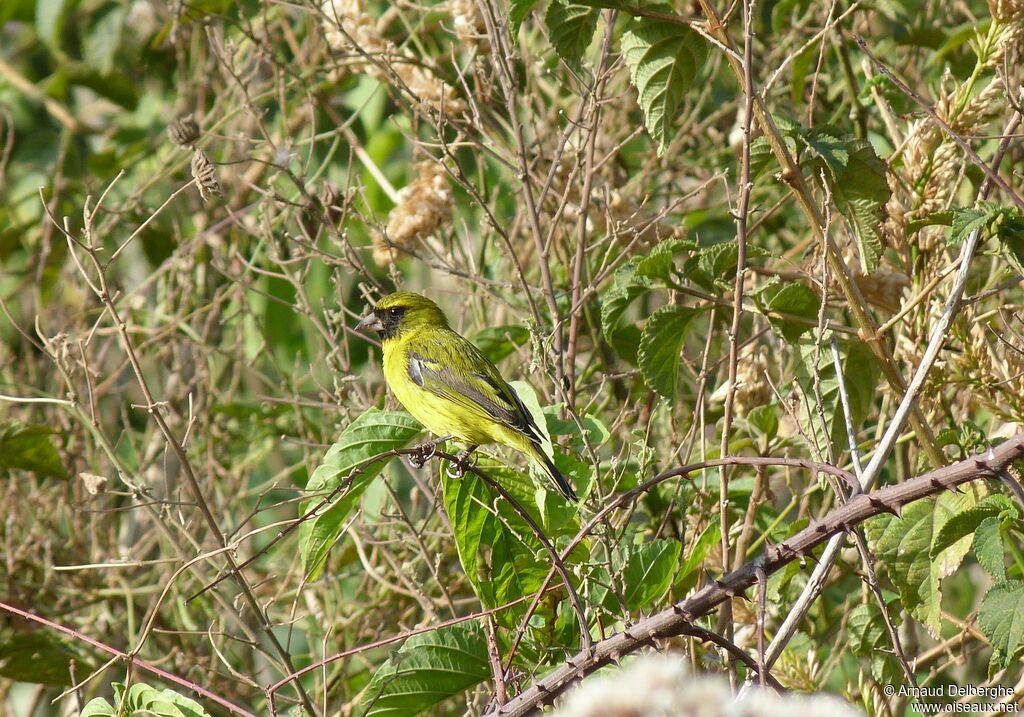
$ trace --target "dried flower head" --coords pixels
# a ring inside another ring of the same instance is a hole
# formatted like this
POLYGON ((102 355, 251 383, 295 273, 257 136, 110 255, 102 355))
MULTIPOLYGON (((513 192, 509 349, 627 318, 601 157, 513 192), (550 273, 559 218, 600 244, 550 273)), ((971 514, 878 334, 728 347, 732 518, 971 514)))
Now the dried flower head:
POLYGON ((398 205, 390 212, 385 234, 387 241, 382 237, 378 237, 374 244, 374 261, 384 267, 394 260, 394 247, 407 247, 428 237, 451 218, 453 197, 444 166, 428 161, 414 165, 419 177, 398 192, 398 205))
POLYGON ((199 126, 192 114, 186 114, 170 124, 167 129, 168 134, 170 138, 177 146, 192 148, 201 135, 201 131, 199 126))
POLYGON ((206 154, 200 149, 196 149, 191 159, 191 171, 204 201, 208 201, 211 195, 223 198, 223 193, 216 175, 216 167, 206 154))
POLYGON ((333 50, 343 53, 352 53, 381 54, 388 50, 388 44, 378 31, 376 19, 366 12, 360 0, 324 0, 321 7, 323 13, 322 22, 328 44, 333 50))
POLYGON ((989 8, 993 19, 1001 23, 1008 24, 1015 23, 1024 24, 1024 0, 989 0, 989 8))
POLYGON ((362 72, 375 79, 407 89, 416 101, 447 114, 457 114, 465 111, 465 103, 456 99, 457 91, 438 77, 435 71, 422 65, 422 60, 398 50, 382 35, 382 28, 377 19, 365 11, 361 0, 324 0, 321 5, 323 25, 327 42, 333 50, 354 56, 351 66, 358 66, 362 72))
POLYGON ((79 479, 83 482, 86 492, 94 496, 105 491, 108 480, 106 477, 86 472, 82 472, 78 474, 79 479))
POLYGON ((474 47, 483 52, 489 52, 490 44, 487 38, 487 28, 476 0, 447 0, 447 10, 452 15, 455 34, 460 42, 469 47, 474 47))

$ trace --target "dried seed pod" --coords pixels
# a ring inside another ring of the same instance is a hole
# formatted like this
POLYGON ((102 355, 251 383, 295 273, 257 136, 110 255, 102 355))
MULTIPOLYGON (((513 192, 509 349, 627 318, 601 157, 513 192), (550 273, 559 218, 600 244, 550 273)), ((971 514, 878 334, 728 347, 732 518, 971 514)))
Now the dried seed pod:
POLYGON ((216 175, 216 167, 206 154, 200 149, 196 149, 191 160, 191 171, 204 201, 208 201, 211 195, 223 198, 223 193, 216 175))
POLYGON ((201 134, 200 127, 191 114, 186 114, 170 124, 166 130, 171 140, 176 144, 183 147, 192 147, 199 138, 201 134))

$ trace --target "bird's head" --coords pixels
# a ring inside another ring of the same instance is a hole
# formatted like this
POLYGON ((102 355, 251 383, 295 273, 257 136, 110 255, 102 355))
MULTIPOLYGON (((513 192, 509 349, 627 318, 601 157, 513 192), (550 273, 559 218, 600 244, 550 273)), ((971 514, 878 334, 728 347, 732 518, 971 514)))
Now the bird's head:
POLYGON ((402 333, 418 328, 448 328, 448 321, 438 305, 426 297, 410 292, 400 292, 386 295, 378 301, 371 312, 360 321, 355 328, 358 331, 375 331, 380 333, 383 340, 387 341, 402 333))

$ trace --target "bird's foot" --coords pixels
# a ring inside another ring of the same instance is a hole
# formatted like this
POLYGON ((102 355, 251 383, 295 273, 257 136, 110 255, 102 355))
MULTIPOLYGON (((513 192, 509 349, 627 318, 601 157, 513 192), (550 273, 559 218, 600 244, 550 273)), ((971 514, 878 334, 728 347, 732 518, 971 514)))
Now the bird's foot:
POLYGON ((408 461, 414 468, 418 469, 422 468, 428 460, 434 456, 437 446, 452 438, 454 436, 448 435, 431 440, 422 444, 415 449, 415 452, 408 455, 408 461))
POLYGON ((475 465, 476 461, 475 456, 471 462, 469 459, 478 446, 470 446, 456 457, 455 461, 448 464, 445 469, 446 475, 452 479, 461 479, 469 465, 475 465))

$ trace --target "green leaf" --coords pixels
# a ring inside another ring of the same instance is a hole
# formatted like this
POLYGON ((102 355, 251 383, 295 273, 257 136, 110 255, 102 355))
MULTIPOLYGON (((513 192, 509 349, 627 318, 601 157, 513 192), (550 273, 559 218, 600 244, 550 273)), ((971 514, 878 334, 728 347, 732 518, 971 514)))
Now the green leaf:
POLYGON ((702 313, 703 309, 694 309, 678 306, 664 306, 655 311, 648 320, 643 330, 638 357, 641 371, 645 380, 650 387, 667 399, 674 400, 678 383, 680 367, 680 354, 688 329, 695 318, 702 313))
POLYGON ((128 7, 120 3, 109 3, 106 7, 93 14, 98 18, 88 32, 83 40, 82 55, 84 60, 97 72, 102 75, 111 75, 115 69, 115 57, 121 45, 124 22, 128 7))
POLYGON ((837 193, 834 196, 838 210, 848 222, 858 243, 861 265, 865 274, 877 270, 883 250, 882 236, 879 229, 884 205, 869 199, 856 197, 850 198, 837 193))
MULTIPOLYGON (((328 550, 340 535, 343 525, 359 499, 370 483, 383 469, 390 458, 372 462, 375 456, 407 445, 422 429, 421 425, 407 413, 399 411, 385 412, 372 407, 353 421, 327 452, 322 462, 313 473, 305 487, 308 493, 329 492, 337 488, 358 468, 362 469, 347 488, 326 511, 302 523, 300 530, 300 550, 310 579, 314 579, 318 574, 328 550)), ((303 515, 322 501, 324 497, 315 497, 302 503, 300 511, 303 515)))
POLYGON ((633 325, 623 325, 622 316, 635 300, 652 289, 655 284, 650 278, 637 275, 637 269, 644 258, 634 257, 629 261, 619 267, 613 275, 610 285, 601 295, 601 322, 603 339, 621 356, 632 363, 636 362, 641 332, 633 325))
POLYGON ((947 520, 937 534, 931 548, 931 554, 933 558, 954 543, 974 533, 985 518, 998 516, 1003 510, 1013 507, 1011 501, 1003 495, 992 495, 986 497, 981 501, 954 515, 947 520))
POLYGON ((420 714, 426 709, 487 679, 490 675, 486 643, 482 630, 476 623, 464 622, 412 636, 377 670, 366 689, 357 712, 365 717, 409 717, 420 714))
POLYGON ((948 243, 956 245, 963 243, 974 230, 983 230, 992 218, 991 210, 968 208, 953 209, 953 218, 947 239, 948 243))
MULTIPOLYGON (((820 306, 820 298, 814 291, 802 283, 788 282, 766 282, 753 296, 766 312, 771 312, 799 317, 812 321, 816 321, 820 306)), ((768 317, 770 323, 777 333, 791 343, 795 343, 803 333, 814 328, 814 324, 787 319, 776 315, 768 317)))
POLYGON ((992 663, 1008 667, 1024 644, 1024 581, 1013 580, 996 584, 983 597, 978 616, 979 628, 993 646, 992 663))
MULTIPOLYGON (((800 345, 800 361, 796 366, 797 378, 809 397, 815 397, 814 380, 820 380, 820 390, 826 422, 827 435, 822 435, 822 427, 817 419, 813 419, 807 428, 819 434, 824 441, 828 441, 839 448, 849 448, 845 420, 834 362, 823 352, 816 358, 818 352, 813 343, 803 341, 800 345)), ((842 371, 852 413, 851 420, 856 435, 864 419, 871 410, 877 397, 876 387, 880 376, 876 361, 865 343, 860 341, 839 341, 842 371)))
POLYGON ((774 154, 771 148, 771 144, 765 136, 761 135, 753 139, 750 146, 750 160, 749 158, 751 178, 757 178, 771 166, 774 159, 774 154))
POLYGON ((874 553, 899 591, 902 605, 935 636, 939 634, 940 574, 938 566, 930 555, 930 548, 935 530, 935 518, 936 500, 918 500, 905 507, 901 518, 886 514, 873 517, 864 523, 865 531, 874 553))
POLYGON ((117 710, 108 701, 101 697, 96 697, 89 701, 84 707, 79 717, 115 717, 117 710))
POLYGON ((755 433, 765 437, 770 440, 775 438, 778 433, 779 423, 776 406, 772 404, 768 404, 755 407, 748 412, 745 419, 755 433))
POLYGON ((544 19, 552 43, 557 53, 571 68, 579 69, 581 60, 592 42, 600 14, 600 9, 583 5, 570 3, 565 0, 551 0, 544 19))
MULTIPOLYGON (((893 646, 880 609, 876 603, 858 605, 850 612, 847 628, 850 648, 854 654, 869 658, 872 675, 878 682, 885 684, 896 684, 903 673, 893 651, 893 646)), ((895 621, 898 611, 890 609, 890 614, 895 621)))
POLYGON ((998 237, 1001 254, 1006 258, 1017 273, 1024 274, 1024 219, 1019 210, 1013 209, 1008 210, 1009 217, 999 226, 998 237))
POLYGON ((72 684, 70 666, 73 660, 77 662, 79 668, 86 667, 82 662, 82 658, 67 644, 43 631, 34 630, 29 632, 19 633, 0 633, 0 677, 20 682, 63 686, 72 684))
POLYGON ((830 125, 820 125, 813 128, 796 130, 795 135, 810 155, 801 162, 816 174, 818 170, 823 170, 836 207, 850 225, 858 244, 862 268, 869 274, 877 268, 883 245, 879 229, 885 205, 891 194, 886 177, 887 166, 867 140, 855 138, 830 125))
POLYGON ((681 551, 682 545, 677 540, 661 539, 638 545, 631 545, 618 549, 624 587, 624 597, 627 608, 631 611, 647 609, 666 593, 672 582, 681 551))
POLYGON ((1000 528, 1001 522, 998 517, 987 517, 980 522, 974 533, 972 549, 982 568, 997 581, 1004 581, 1006 577, 1004 556, 1005 550, 1000 528))
POLYGON ((658 243, 646 256, 640 257, 636 265, 636 276, 650 278, 666 286, 672 285, 675 281, 673 274, 675 269, 675 255, 684 251, 694 251, 698 247, 694 242, 678 238, 669 238, 658 243))
MULTIPOLYGON (((725 241, 704 247, 688 259, 684 265, 683 274, 690 280, 710 291, 715 291, 718 287, 731 288, 735 276, 738 259, 738 244, 734 241, 725 241)), ((755 246, 747 246, 747 260, 770 255, 767 251, 755 246)))
POLYGON ((488 327, 477 333, 472 337, 472 341, 493 363, 497 363, 515 352, 517 348, 528 343, 530 337, 529 330, 519 325, 509 325, 497 327, 488 327))
POLYGON ((169 689, 158 689, 145 683, 138 682, 133 684, 126 691, 122 683, 113 683, 115 694, 122 708, 121 712, 130 715, 156 715, 160 717, 210 717, 199 703, 169 689))
POLYGON ((530 12, 537 4, 539 0, 510 0, 509 11, 510 29, 513 36, 517 35, 520 27, 522 23, 530 12))
POLYGON ((69 10, 77 4, 77 0, 36 0, 35 9, 35 24, 36 32, 40 39, 53 50, 57 50, 60 45, 60 40, 63 36, 63 31, 69 10))
POLYGON ((713 547, 720 543, 719 517, 715 516, 704 529, 688 551, 679 569, 677 583, 696 572, 713 547))
POLYGON ((824 163, 831 172, 833 176, 837 176, 844 171, 850 159, 850 153, 843 135, 842 131, 830 125, 819 125, 804 132, 803 137, 806 147, 812 151, 814 157, 824 163))
MULTIPOLYGON (((495 607, 517 599, 538 589, 550 566, 550 557, 529 526, 508 501, 502 499, 478 476, 468 473, 459 478, 452 478, 442 471, 441 480, 444 502, 462 565, 476 593, 486 607, 495 607)), ((575 533, 579 525, 561 516, 563 525, 553 527, 547 523, 535 502, 537 491, 536 483, 522 472, 500 465, 492 459, 484 457, 478 461, 478 467, 499 482, 551 539, 565 533, 575 533)), ((512 625, 525 610, 524 606, 501 612, 498 618, 504 624, 512 625)))
POLYGON ((65 479, 69 477, 50 438, 56 431, 46 426, 26 423, 19 421, 0 422, 0 469, 17 469, 31 471, 47 477, 65 479))
POLYGON ((640 17, 632 20, 628 31, 623 34, 621 41, 622 53, 633 83, 639 92, 638 102, 643 112, 648 131, 657 144, 659 155, 663 154, 672 137, 672 121, 684 96, 693 86, 698 72, 704 64, 707 50, 703 39, 688 27, 650 18, 640 17))

